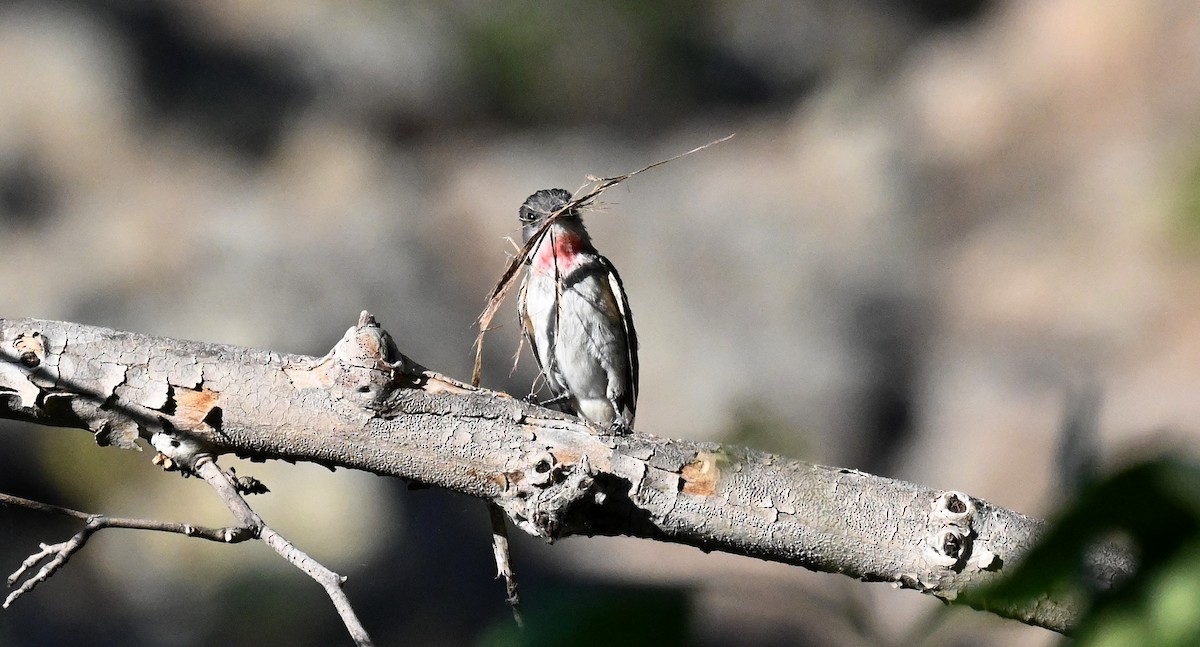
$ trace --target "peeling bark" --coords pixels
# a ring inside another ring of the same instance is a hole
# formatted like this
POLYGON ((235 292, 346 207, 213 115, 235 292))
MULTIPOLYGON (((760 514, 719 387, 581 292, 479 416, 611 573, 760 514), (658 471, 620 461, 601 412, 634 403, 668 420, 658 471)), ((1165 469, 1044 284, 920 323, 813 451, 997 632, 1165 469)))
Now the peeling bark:
MULTIPOLYGON (((661 438, 643 433, 603 435, 580 420, 493 391, 477 389, 426 369, 398 352, 387 334, 365 313, 326 357, 319 358, 153 337, 64 322, 0 319, 0 416, 91 431, 99 443, 133 448, 138 437, 151 442, 164 466, 187 468, 201 457, 231 453, 256 460, 281 459, 357 469, 442 487, 496 503, 522 530, 551 541, 573 535, 627 535, 729 552, 913 589, 949 600, 1006 572, 1042 533, 1042 522, 954 491, 940 491, 852 470, 808 464, 741 447, 661 438)), ((1067 631, 1080 612, 1071 600, 1048 598, 1026 608, 990 609, 998 614, 1058 631, 1067 631)), ((1100 577, 1109 581, 1130 569, 1127 559, 1109 554, 1099 564, 1100 577)))

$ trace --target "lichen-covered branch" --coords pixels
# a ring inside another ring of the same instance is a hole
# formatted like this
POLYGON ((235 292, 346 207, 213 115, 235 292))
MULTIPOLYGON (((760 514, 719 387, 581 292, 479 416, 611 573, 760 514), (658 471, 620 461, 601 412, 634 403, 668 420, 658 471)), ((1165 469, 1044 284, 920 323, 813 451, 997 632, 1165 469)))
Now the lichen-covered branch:
MULTIPOLYGON (((399 477, 460 492, 496 503, 524 531, 551 540, 573 535, 628 535, 735 553, 873 581, 886 581, 951 600, 966 590, 990 582, 1019 559, 1041 533, 1043 523, 956 491, 942 491, 846 469, 812 465, 740 447, 655 437, 647 433, 606 436, 577 419, 492 391, 474 388, 428 370, 398 352, 385 332, 366 313, 326 357, 318 358, 160 338, 68 323, 36 320, 0 320, 0 416, 89 430, 101 444, 130 446, 143 437, 170 460, 173 452, 309 461, 399 477)), ((1070 600, 1048 598, 1026 608, 990 609, 1000 614, 1061 632, 1069 628, 1079 612, 1070 600)), ((1110 579, 1128 570, 1128 561, 1112 558, 1101 565, 1101 576, 1110 579)))

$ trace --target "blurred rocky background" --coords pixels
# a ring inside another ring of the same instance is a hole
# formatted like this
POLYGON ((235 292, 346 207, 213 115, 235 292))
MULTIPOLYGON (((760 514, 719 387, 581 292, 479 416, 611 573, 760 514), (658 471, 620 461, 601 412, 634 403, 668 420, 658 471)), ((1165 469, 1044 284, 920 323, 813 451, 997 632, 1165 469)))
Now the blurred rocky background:
MULTIPOLYGON (((1200 5, 1188 0, 922 0, 489 3, 362 0, 12 0, 0 2, 0 316, 61 319, 153 334, 320 355, 368 308, 412 357, 451 376, 469 377, 474 320, 512 249, 517 207, 532 191, 623 173, 734 132, 733 140, 640 176, 608 192, 588 227, 624 277, 642 341, 639 429, 664 436, 726 441, 966 492, 1033 515, 1050 515, 1087 474, 1151 453, 1197 454, 1200 435, 1200 5)), ((520 536, 514 550, 530 619, 529 645, 654 636, 658 644, 869 645, 1054 645, 1057 635, 876 584, 645 541, 576 538, 551 547, 520 536)), ((273 490, 254 501, 268 522, 350 580, 348 593, 379 644, 513 644, 516 639, 491 562, 484 506, 473 500, 377 477, 309 466, 243 465, 273 490)), ((0 613, 0 645, 346 644, 345 633, 320 588, 258 544, 224 545, 108 529, 49 582, 0 613)), ((96 448, 86 433, 0 423, 0 490, 90 511, 224 526, 230 520, 201 482, 159 473, 148 454, 96 448)), ((66 521, 5 508, 0 511, 0 571, 11 572, 39 543, 65 540, 77 528, 66 521)), ((485 385, 525 395, 534 378, 530 357, 511 370, 518 332, 511 303, 487 343, 485 385)))

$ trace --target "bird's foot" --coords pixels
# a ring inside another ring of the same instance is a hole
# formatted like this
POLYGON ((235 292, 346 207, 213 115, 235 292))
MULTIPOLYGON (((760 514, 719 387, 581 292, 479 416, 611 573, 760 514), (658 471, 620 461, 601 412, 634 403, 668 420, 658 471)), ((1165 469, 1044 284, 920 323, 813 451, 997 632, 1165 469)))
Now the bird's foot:
POLYGON ((631 422, 623 416, 617 415, 608 427, 607 431, 613 435, 622 436, 631 434, 633 430, 631 422))

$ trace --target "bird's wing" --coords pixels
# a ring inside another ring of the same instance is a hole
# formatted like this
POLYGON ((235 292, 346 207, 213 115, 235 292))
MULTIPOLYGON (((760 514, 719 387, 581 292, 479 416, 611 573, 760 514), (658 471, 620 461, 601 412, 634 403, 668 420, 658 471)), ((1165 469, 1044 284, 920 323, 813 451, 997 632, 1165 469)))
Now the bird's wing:
POLYGON ((629 418, 631 423, 636 410, 639 376, 638 351, 638 343, 632 317, 624 287, 616 268, 607 258, 599 255, 599 261, 607 273, 608 283, 620 314, 625 335, 628 358, 630 392, 626 394, 625 402, 621 403, 629 412, 629 418))

